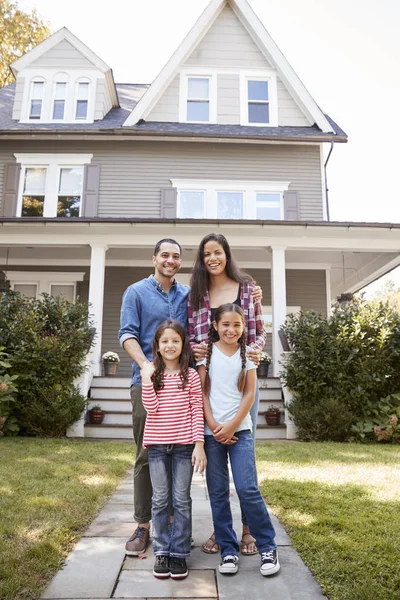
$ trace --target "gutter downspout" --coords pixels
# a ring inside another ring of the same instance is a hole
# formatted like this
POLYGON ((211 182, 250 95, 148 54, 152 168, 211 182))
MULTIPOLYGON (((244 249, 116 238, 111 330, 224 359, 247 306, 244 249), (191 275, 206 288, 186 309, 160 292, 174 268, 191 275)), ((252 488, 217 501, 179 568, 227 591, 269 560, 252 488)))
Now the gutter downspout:
POLYGON ((330 221, 329 205, 328 196, 328 192, 329 190, 327 182, 327 165, 333 150, 333 146, 334 146, 333 142, 330 142, 331 146, 326 160, 324 164, 325 187, 326 199, 326 207, 327 221, 330 221))

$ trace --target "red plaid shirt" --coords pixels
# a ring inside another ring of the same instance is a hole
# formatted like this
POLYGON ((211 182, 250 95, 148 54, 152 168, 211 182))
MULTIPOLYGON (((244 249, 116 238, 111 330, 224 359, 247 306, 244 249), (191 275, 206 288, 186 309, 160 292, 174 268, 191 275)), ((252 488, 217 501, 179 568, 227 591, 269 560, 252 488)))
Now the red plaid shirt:
MULTIPOLYGON (((254 286, 247 283, 240 283, 240 305, 244 312, 246 324, 247 336, 247 344, 250 345, 254 344, 260 351, 264 347, 266 340, 266 330, 264 326, 264 322, 261 305, 260 301, 254 301, 251 292, 254 286)), ((190 302, 190 294, 188 300, 188 329, 190 342, 191 346, 208 340, 208 333, 211 321, 211 311, 208 290, 203 299, 202 304, 198 310, 194 310, 190 302)))

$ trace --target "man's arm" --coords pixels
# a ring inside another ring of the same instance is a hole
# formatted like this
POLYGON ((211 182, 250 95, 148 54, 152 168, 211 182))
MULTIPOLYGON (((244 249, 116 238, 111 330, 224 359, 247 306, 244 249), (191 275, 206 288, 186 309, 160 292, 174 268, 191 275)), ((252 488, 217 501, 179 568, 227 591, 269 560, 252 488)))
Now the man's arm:
POLYGON ((139 343, 141 327, 141 301, 139 295, 135 289, 131 286, 125 291, 122 302, 119 334, 118 336, 122 347, 127 353, 137 364, 142 369, 144 362, 149 362, 143 352, 139 343))
POLYGON ((126 351, 130 358, 134 360, 141 370, 144 364, 149 362, 143 352, 141 347, 138 342, 135 338, 127 338, 122 344, 123 349, 126 351))

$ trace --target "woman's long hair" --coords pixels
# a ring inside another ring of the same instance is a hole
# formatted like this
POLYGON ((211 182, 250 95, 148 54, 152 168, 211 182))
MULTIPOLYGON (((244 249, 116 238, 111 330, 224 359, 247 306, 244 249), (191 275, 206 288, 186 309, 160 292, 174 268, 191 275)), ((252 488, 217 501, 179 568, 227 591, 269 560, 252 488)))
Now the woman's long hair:
POLYGON ((164 387, 163 376, 165 369, 165 365, 159 350, 159 341, 161 337, 166 329, 172 329, 179 335, 182 340, 182 352, 179 358, 181 385, 181 389, 185 389, 188 382, 188 371, 192 364, 192 355, 188 336, 183 326, 177 320, 166 320, 157 328, 152 344, 152 350, 153 362, 155 366, 155 371, 151 378, 156 392, 164 387))
POLYGON ((226 273, 229 278, 239 283, 248 283, 253 281, 252 277, 246 273, 240 270, 232 254, 228 241, 222 234, 210 233, 203 238, 200 243, 192 271, 190 286, 191 284, 190 301, 194 310, 198 310, 209 287, 209 275, 204 263, 204 247, 209 241, 214 241, 221 245, 226 255, 226 273))
MULTIPOLYGON (((246 354, 246 329, 245 316, 243 310, 238 305, 231 303, 220 305, 216 310, 215 317, 215 322, 217 325, 225 313, 230 312, 237 313, 241 318, 243 325, 243 333, 239 340, 242 367, 238 379, 237 385, 239 392, 243 393, 245 385, 247 371, 246 366, 247 361, 246 354)), ((219 340, 219 335, 215 328, 213 323, 211 323, 209 331, 206 358, 206 374, 204 386, 204 390, 207 395, 210 391, 210 383, 209 370, 214 343, 219 340)))

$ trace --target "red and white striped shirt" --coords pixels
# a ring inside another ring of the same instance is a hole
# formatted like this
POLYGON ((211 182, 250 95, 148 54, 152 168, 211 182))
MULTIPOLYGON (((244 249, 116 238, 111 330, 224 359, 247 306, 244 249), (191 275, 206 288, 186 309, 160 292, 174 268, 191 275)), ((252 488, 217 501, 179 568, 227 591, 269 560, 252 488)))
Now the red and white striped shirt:
POLYGON ((204 441, 204 417, 200 377, 194 369, 190 368, 188 372, 188 382, 185 389, 181 389, 182 384, 180 374, 164 374, 163 379, 164 387, 156 392, 152 384, 142 384, 142 401, 147 413, 143 442, 143 447, 156 444, 191 444, 197 441, 204 441))

